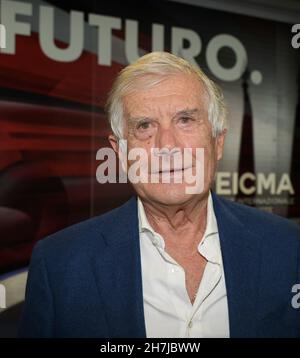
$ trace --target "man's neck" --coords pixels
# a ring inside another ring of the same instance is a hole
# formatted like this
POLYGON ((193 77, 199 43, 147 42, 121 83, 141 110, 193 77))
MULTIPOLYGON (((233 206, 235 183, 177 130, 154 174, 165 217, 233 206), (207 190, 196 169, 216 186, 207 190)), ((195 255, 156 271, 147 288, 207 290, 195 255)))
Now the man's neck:
POLYGON ((151 202, 141 199, 148 220, 153 229, 165 238, 172 238, 177 241, 179 237, 182 244, 195 244, 189 241, 194 241, 193 237, 201 237, 198 233, 204 233, 206 228, 207 216, 207 209, 209 193, 205 197, 197 198, 178 206, 166 206, 151 202))

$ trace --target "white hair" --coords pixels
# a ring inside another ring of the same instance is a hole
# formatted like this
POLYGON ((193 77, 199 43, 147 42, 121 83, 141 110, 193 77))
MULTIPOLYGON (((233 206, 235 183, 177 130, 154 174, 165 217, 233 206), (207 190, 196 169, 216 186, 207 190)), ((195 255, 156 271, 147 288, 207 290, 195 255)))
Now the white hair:
POLYGON ((124 135, 124 127, 123 116, 124 112, 123 105, 123 98, 127 95, 141 88, 145 89, 157 85, 164 79, 169 76, 180 74, 195 75, 204 86, 209 98, 208 109, 208 118, 211 123, 213 136, 217 136, 227 128, 227 111, 222 92, 214 82, 208 78, 204 72, 198 67, 192 65, 184 59, 167 52, 153 52, 140 57, 138 60, 124 68, 118 75, 114 82, 107 101, 106 106, 107 115, 113 133, 118 139, 122 139, 124 135))

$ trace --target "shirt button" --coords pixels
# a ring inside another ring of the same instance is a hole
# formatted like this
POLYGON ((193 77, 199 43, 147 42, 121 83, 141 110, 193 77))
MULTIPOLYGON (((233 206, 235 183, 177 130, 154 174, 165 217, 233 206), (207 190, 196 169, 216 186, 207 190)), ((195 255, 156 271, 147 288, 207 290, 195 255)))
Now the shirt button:
POLYGON ((189 320, 188 327, 189 328, 191 329, 193 325, 192 319, 190 322, 189 320))
POLYGON ((154 246, 158 246, 158 240, 157 239, 153 239, 153 244, 154 246))

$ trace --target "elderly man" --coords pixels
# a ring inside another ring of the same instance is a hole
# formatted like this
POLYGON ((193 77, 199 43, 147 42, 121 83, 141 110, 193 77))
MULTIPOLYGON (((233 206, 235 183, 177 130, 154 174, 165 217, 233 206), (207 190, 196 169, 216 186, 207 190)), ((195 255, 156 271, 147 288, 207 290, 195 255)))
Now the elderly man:
MULTIPOLYGON (((147 54, 121 71, 112 88, 107 105, 109 119, 113 133, 109 138, 111 145, 118 154, 125 170, 129 170, 137 162, 124 155, 124 138, 128 152, 133 149, 143 150, 148 158, 156 156, 161 160, 156 170, 157 180, 134 181, 133 185, 137 194, 122 206, 106 214, 65 229, 38 243, 33 253, 30 266, 25 305, 20 331, 21 337, 264 337, 300 337, 299 311, 293 303, 294 288, 300 281, 299 251, 300 247, 300 229, 286 220, 254 209, 221 199, 210 190, 218 162, 222 157, 226 128, 226 112, 221 93, 214 84, 199 68, 194 68, 187 61, 164 52, 147 54), (187 147, 191 152, 189 165, 175 159, 177 154, 182 154, 187 147), (187 191, 192 176, 196 182, 199 175, 202 179, 193 192, 187 191), (168 170, 161 165, 166 158, 171 161, 168 170), (196 155, 201 147, 204 154, 201 161, 196 155)), ((146 168, 146 177, 151 179, 153 167, 146 168)))

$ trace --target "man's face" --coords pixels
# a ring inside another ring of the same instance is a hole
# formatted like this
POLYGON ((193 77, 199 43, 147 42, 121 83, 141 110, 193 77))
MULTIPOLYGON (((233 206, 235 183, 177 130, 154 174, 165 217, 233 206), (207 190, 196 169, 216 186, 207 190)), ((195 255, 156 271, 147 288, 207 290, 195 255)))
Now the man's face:
MULTIPOLYGON (((216 138, 212 137, 212 128, 208 118, 208 96, 203 86, 194 75, 173 75, 165 79, 160 83, 147 89, 138 90, 124 97, 125 138, 127 138, 128 152, 134 148, 141 148, 145 150, 149 159, 147 164, 151 163, 150 156, 155 154, 152 148, 164 149, 168 153, 175 148, 183 154, 184 148, 191 148, 192 154, 192 173, 196 176, 196 148, 204 148, 204 161, 202 171, 204 168, 204 188, 201 194, 188 194, 186 188, 192 184, 186 182, 184 174, 187 167, 183 162, 179 169, 174 161, 170 160, 171 173, 169 170, 170 179, 168 183, 163 183, 162 177, 167 173, 162 172, 162 165, 155 169, 159 171, 159 183, 151 183, 150 176, 148 183, 137 183, 133 185, 138 195, 145 200, 165 205, 179 205, 187 202, 197 195, 206 196, 213 180, 217 161, 221 158, 225 133, 216 138), (174 182, 174 176, 182 178, 181 183, 174 182)), ((153 168, 149 165, 148 174, 153 173, 153 168)), ((128 161, 128 169, 133 165, 133 161, 128 161)), ((163 160, 164 155, 162 150, 160 158, 163 160)))

